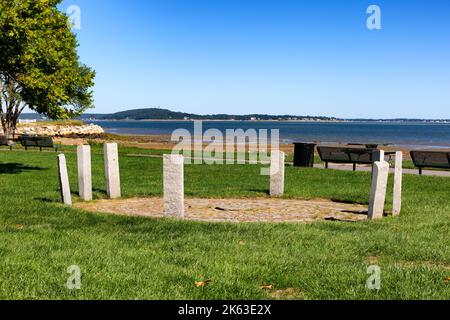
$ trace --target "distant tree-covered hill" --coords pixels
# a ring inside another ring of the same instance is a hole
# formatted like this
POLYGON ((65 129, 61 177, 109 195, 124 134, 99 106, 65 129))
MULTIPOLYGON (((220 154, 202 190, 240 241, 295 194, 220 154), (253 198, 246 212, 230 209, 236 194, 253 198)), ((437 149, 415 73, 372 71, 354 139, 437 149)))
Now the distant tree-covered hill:
POLYGON ((113 120, 182 120, 186 119, 195 120, 202 120, 206 119, 217 120, 279 120, 283 119, 286 120, 293 119, 300 120, 304 119, 321 120, 338 120, 331 117, 311 116, 277 115, 255 114, 241 115, 221 114, 203 115, 172 111, 167 109, 153 108, 149 108, 145 109, 137 109, 114 113, 112 114, 83 114, 82 119, 113 120))
MULTIPOLYGON (((367 119, 361 118, 355 119, 342 119, 333 117, 317 116, 281 115, 254 114, 242 115, 221 114, 203 115, 195 114, 191 113, 177 112, 166 109, 158 108, 146 108, 144 109, 136 109, 108 114, 83 114, 79 119, 86 120, 207 120, 293 120, 316 121, 332 121, 369 122, 413 122, 436 123, 450 123, 449 119, 367 119)), ((19 119, 33 119, 42 120, 47 119, 43 116, 35 113, 23 113, 19 119)))

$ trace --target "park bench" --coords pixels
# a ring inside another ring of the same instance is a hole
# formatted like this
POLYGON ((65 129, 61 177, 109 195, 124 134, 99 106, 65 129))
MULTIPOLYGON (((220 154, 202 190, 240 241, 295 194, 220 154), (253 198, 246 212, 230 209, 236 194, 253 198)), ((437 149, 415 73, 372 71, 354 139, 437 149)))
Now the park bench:
POLYGON ((54 148, 56 152, 57 150, 58 152, 58 146, 54 145, 53 140, 51 137, 45 136, 22 135, 20 139, 22 146, 24 146, 26 151, 27 149, 28 151, 28 147, 36 147, 40 149, 41 152, 43 148, 54 148))
POLYGON ((12 142, 11 144, 8 138, 8 137, 9 136, 3 135, 1 136, 0 137, 0 146, 8 146, 12 151, 13 144, 12 142))
POLYGON ((388 143, 365 143, 367 144, 359 143, 349 143, 346 145, 351 146, 363 146, 369 149, 377 149, 380 145, 380 147, 384 146, 388 146, 390 144, 388 143))
POLYGON ((416 151, 411 151, 410 154, 412 159, 415 166, 419 168, 419 174, 422 175, 422 170, 427 167, 430 168, 437 168, 450 169, 450 151, 432 151, 418 150, 416 151))
POLYGON ((375 159, 375 152, 379 150, 371 148, 367 148, 328 146, 318 146, 317 148, 320 158, 325 164, 325 168, 328 168, 328 164, 330 163, 353 164, 353 171, 356 171, 356 164, 370 164, 379 159, 375 159))

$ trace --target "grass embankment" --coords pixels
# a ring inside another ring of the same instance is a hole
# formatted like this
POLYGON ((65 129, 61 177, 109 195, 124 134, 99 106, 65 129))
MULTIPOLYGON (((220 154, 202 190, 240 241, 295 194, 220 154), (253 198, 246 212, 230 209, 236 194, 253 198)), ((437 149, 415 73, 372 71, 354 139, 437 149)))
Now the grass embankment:
MULTIPOLYGON (((450 299, 450 284, 443 279, 450 276, 450 251, 448 234, 450 230, 450 178, 404 175, 404 211, 400 217, 388 217, 380 221, 358 223, 320 222, 308 224, 216 224, 185 222, 172 220, 123 217, 85 212, 60 205, 55 152, 0 151, 0 299, 70 299, 261 299, 277 297, 307 299, 450 299), (381 267, 381 291, 366 290, 367 266, 375 263, 381 267), (82 272, 82 290, 68 290, 65 285, 68 278, 67 267, 78 264, 82 272), (208 279, 213 281, 205 288, 196 288, 193 282, 208 279), (260 285, 273 284, 274 290, 261 290, 260 285)), ((187 165, 185 171, 186 197, 238 197, 267 196, 269 178, 259 175, 259 165, 187 165)), ((326 198, 367 204, 370 186, 370 173, 286 167, 286 197, 326 198)), ((124 148, 120 158, 122 189, 125 197, 162 195, 162 158, 130 157, 124 153, 138 153, 143 150, 124 148)), ((92 160, 94 194, 96 198, 105 197, 102 149, 94 145, 92 160)), ((77 193, 76 172, 76 154, 69 147, 66 152, 72 192, 77 193)), ((391 190, 387 200, 391 204, 391 190)))

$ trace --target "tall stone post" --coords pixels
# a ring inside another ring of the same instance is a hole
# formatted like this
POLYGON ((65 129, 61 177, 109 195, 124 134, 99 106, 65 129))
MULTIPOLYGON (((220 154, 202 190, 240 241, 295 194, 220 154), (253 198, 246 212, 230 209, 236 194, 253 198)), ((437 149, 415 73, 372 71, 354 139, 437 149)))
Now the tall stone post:
POLYGON ((78 176, 78 182, 79 196, 81 200, 86 201, 92 201, 92 185, 91 162, 91 149, 89 145, 79 145, 77 148, 77 154, 78 176))
POLYGON ((104 143, 104 160, 105 170, 106 186, 106 190, 107 194, 110 199, 119 198, 121 197, 120 178, 119 163, 118 152, 118 148, 117 143, 104 143))
POLYGON ((373 166, 373 171, 371 192, 368 216, 369 219, 379 219, 383 217, 387 186, 389 170, 389 164, 385 161, 376 161, 373 166))
POLYGON ((170 154, 163 156, 163 167, 164 211, 164 216, 171 217, 182 219, 184 218, 184 159, 182 155, 174 155, 170 154))
POLYGON ((395 216, 400 214, 402 202, 402 175, 403 167, 402 169, 403 163, 403 154, 401 151, 397 151, 395 155, 395 167, 394 180, 393 203, 393 215, 395 216))
POLYGON ((284 193, 284 189, 285 167, 285 153, 279 150, 275 150, 271 152, 270 173, 270 196, 282 196, 284 193))
POLYGON ((66 159, 64 154, 60 154, 57 156, 58 162, 58 174, 60 187, 61 199, 64 204, 68 205, 72 205, 71 193, 70 189, 68 173, 67 168, 66 159))

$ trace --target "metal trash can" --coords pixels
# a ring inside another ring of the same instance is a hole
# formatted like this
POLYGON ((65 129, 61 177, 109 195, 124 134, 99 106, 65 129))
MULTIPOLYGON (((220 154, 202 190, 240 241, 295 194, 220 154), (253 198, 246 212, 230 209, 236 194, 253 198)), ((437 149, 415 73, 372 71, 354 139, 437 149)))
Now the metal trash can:
POLYGON ((312 143, 303 143, 297 142, 299 143, 294 143, 294 166, 297 167, 313 167, 314 165, 314 156, 316 144, 312 143))

